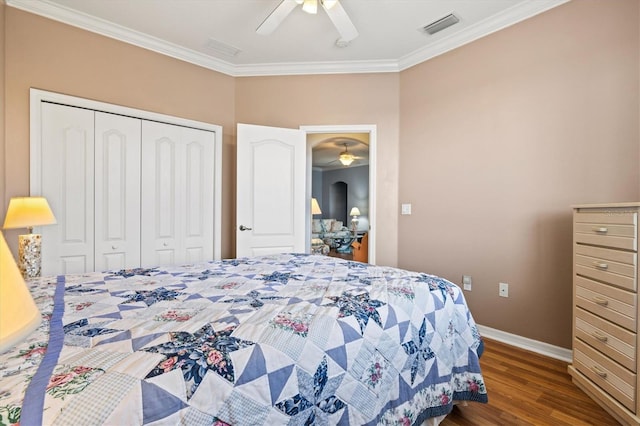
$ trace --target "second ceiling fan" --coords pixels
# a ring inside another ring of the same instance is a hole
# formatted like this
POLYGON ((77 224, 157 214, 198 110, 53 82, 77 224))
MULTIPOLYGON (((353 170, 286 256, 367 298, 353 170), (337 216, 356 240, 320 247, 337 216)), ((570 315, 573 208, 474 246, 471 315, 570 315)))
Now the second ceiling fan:
POLYGON ((338 0, 282 0, 280 3, 262 23, 256 30, 257 33, 263 35, 271 34, 298 5, 301 5, 304 11, 313 14, 317 13, 318 3, 322 6, 339 33, 340 37, 337 42, 338 46, 342 43, 346 45, 351 41, 360 35, 351 20, 338 0))

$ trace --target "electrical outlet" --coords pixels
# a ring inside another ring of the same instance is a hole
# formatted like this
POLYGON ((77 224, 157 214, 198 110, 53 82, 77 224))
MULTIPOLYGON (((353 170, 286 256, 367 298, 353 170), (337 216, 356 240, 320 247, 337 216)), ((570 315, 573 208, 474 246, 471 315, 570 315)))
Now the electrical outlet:
POLYGON ((502 297, 509 297, 509 284, 507 283, 499 283, 499 296, 502 297))
POLYGON ((463 285, 463 289, 466 291, 471 291, 472 289, 472 277, 467 275, 463 275, 462 280, 463 285))

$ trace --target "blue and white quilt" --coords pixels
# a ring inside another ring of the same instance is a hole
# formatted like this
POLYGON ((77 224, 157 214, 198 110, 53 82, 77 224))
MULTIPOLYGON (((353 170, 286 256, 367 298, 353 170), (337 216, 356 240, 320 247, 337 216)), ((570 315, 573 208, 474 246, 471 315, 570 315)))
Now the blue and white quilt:
POLYGON ((454 400, 488 401, 477 354, 482 350, 481 339, 461 291, 456 285, 436 276, 315 255, 287 254, 246 258, 179 267, 129 270, 64 276, 31 280, 32 291, 43 316, 43 325, 26 341, 0 356, 0 424, 47 425, 113 424, 228 425, 327 425, 420 424, 424 419, 449 413, 454 400))

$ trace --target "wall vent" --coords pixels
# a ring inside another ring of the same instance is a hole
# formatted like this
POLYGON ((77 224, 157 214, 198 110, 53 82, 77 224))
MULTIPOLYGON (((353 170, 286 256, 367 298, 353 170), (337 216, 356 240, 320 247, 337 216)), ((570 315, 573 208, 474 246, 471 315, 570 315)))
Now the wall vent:
POLYGON ((424 26, 422 30, 430 35, 432 35, 449 27, 459 22, 459 18, 452 13, 431 23, 424 26))

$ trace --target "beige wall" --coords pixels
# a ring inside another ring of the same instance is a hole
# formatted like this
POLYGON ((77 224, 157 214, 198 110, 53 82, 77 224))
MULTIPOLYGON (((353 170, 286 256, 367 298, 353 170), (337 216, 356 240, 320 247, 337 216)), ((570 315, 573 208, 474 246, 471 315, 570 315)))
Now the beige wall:
POLYGON ((378 159, 376 201, 376 263, 395 266, 397 262, 397 245, 399 118, 399 74, 353 74, 349 75, 334 75, 238 78, 236 82, 236 121, 242 123, 297 128, 301 125, 342 125, 375 124, 377 128, 377 153, 378 159))
POLYGON ((473 291, 465 293, 477 323, 566 348, 571 347, 572 265, 572 204, 592 202, 637 201, 640 193, 639 89, 639 2, 635 0, 576 0, 401 73, 400 201, 413 203, 413 215, 399 217, 399 267, 433 272, 459 283, 463 274, 473 275, 473 291), (498 298, 498 282, 510 283, 510 298, 498 298))
MULTIPOLYGON (((235 220, 235 122, 294 127, 319 124, 378 124, 379 157, 385 160, 378 172, 378 262, 395 265, 397 261, 397 215, 398 169, 398 74, 234 79, 224 75, 31 14, 7 7, 6 72, 7 133, 6 160, 2 162, 6 184, 0 215, 2 221, 10 197, 29 194, 29 88, 33 87, 222 125, 224 129, 223 176, 223 257, 232 257, 235 252, 234 226, 235 220)), ((7 231, 10 244, 15 240, 16 231, 7 231)))
MULTIPOLYGON (((234 78, 123 43, 12 8, 6 7, 5 67, 6 87, 6 160, 2 163, 6 186, 0 217, 3 221, 9 197, 29 194, 29 88, 31 87, 221 125, 225 134, 223 156, 225 164, 235 151, 235 142, 227 132, 234 127, 234 78)), ((229 190, 235 178, 226 167, 223 171, 223 257, 233 256, 230 234, 233 226, 232 195, 229 190)), ((7 238, 12 242, 17 238, 7 238)))
POLYGON ((5 13, 6 7, 3 1, 0 1, 0 220, 0 224, 2 224, 4 220, 4 214, 5 206, 4 202, 5 186, 5 175, 4 171, 5 157, 5 128, 4 124, 5 116, 5 80, 4 75, 5 71, 5 13))
POLYGON ((0 222, 10 197, 29 193, 28 90, 33 87, 224 125, 223 218, 223 257, 234 255, 235 124, 239 122, 288 127, 315 125, 374 124, 378 125, 377 263, 436 273, 458 282, 463 273, 474 277, 473 291, 466 294, 478 323, 563 347, 570 347, 571 307, 571 204, 640 199, 639 84, 640 11, 637 0, 577 0, 398 74, 378 74, 233 78, 1 5, 0 56, 6 60, 0 68, 0 85, 6 109, 0 118, 0 222), (398 202, 413 203, 413 216, 398 216, 398 202), (509 299, 497 296, 498 281, 511 283, 509 299))

